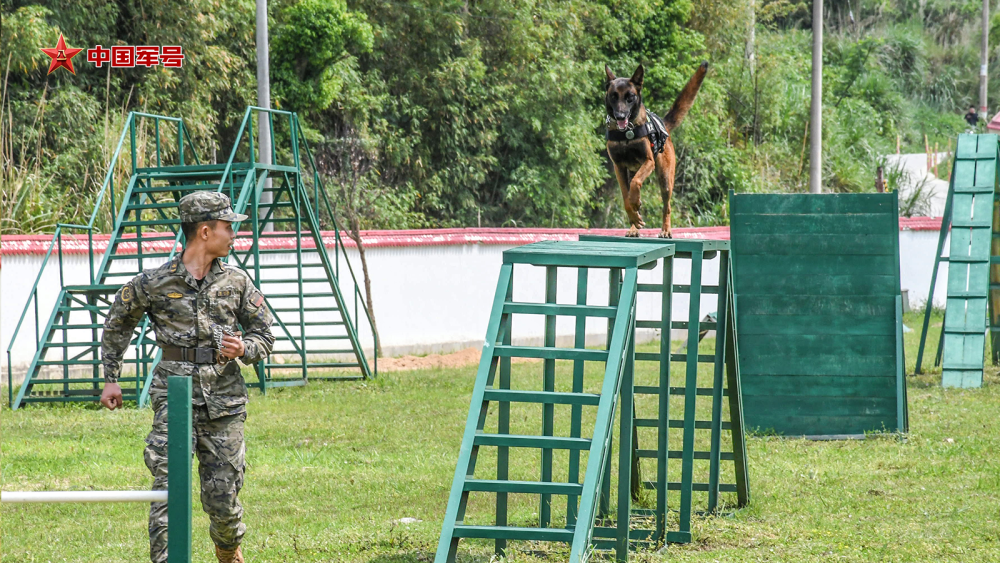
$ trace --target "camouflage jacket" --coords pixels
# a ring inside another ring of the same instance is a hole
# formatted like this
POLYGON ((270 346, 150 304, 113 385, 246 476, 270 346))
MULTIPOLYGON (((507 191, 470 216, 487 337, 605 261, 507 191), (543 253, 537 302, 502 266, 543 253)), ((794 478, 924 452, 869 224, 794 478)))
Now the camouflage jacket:
MULTIPOLYGON (((146 270, 124 285, 117 293, 104 325, 102 340, 102 353, 105 381, 116 382, 120 374, 123 357, 133 337, 134 329, 144 315, 148 313, 158 346, 217 348, 213 334, 216 324, 231 331, 242 330, 245 347, 244 364, 251 364, 267 358, 275 341, 270 329, 272 318, 264 302, 264 297, 244 271, 216 260, 200 284, 186 269, 180 254, 160 267, 146 270)), ((194 404, 207 406, 211 419, 245 412, 247 390, 238 364, 234 361, 223 364, 197 364, 179 361, 160 361, 154 371, 150 394, 154 396, 166 393, 167 376, 171 374, 186 375, 193 377, 194 404)))

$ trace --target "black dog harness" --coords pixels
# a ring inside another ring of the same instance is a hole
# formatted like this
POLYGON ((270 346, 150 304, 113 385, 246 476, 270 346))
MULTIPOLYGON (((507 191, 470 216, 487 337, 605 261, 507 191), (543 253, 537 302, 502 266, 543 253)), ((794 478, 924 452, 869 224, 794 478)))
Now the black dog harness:
POLYGON ((646 123, 641 126, 626 130, 606 129, 606 139, 610 141, 628 141, 648 136, 653 150, 653 154, 658 154, 663 151, 664 146, 669 134, 664 125, 661 118, 653 113, 646 110, 647 118, 646 123))

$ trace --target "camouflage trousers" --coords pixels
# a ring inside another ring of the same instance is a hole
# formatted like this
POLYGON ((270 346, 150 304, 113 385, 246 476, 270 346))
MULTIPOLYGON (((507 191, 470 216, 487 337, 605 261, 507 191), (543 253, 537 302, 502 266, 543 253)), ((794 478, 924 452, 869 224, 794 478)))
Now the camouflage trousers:
MULTIPOLYGON (((193 450, 197 458, 201 489, 201 503, 210 520, 210 537, 216 545, 224 549, 234 549, 241 543, 246 527, 242 522, 243 508, 237 497, 244 481, 245 459, 244 424, 246 413, 210 419, 206 407, 194 405, 193 410, 193 450)), ((167 405, 165 399, 153 398, 154 418, 152 429, 146 439, 147 446, 144 452, 145 463, 154 478, 152 490, 167 489, 167 405)), ((167 559, 167 503, 152 503, 149 517, 150 558, 153 563, 165 563, 167 559)))

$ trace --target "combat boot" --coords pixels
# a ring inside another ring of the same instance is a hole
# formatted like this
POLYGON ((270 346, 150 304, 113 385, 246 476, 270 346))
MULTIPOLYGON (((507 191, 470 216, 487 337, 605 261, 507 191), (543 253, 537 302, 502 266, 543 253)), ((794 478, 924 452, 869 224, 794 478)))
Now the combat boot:
POLYGON ((239 546, 234 549, 236 550, 224 550, 216 546, 216 556, 219 563, 245 563, 244 559, 241 552, 241 548, 239 546))

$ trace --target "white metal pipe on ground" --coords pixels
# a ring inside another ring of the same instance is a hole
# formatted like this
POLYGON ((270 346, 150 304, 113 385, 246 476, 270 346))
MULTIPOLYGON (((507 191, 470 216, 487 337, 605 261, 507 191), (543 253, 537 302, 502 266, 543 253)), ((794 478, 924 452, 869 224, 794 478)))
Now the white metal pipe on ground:
POLYGON ((28 492, 6 491, 0 492, 0 503, 63 503, 96 502, 168 502, 168 491, 156 491, 60 491, 28 492))

